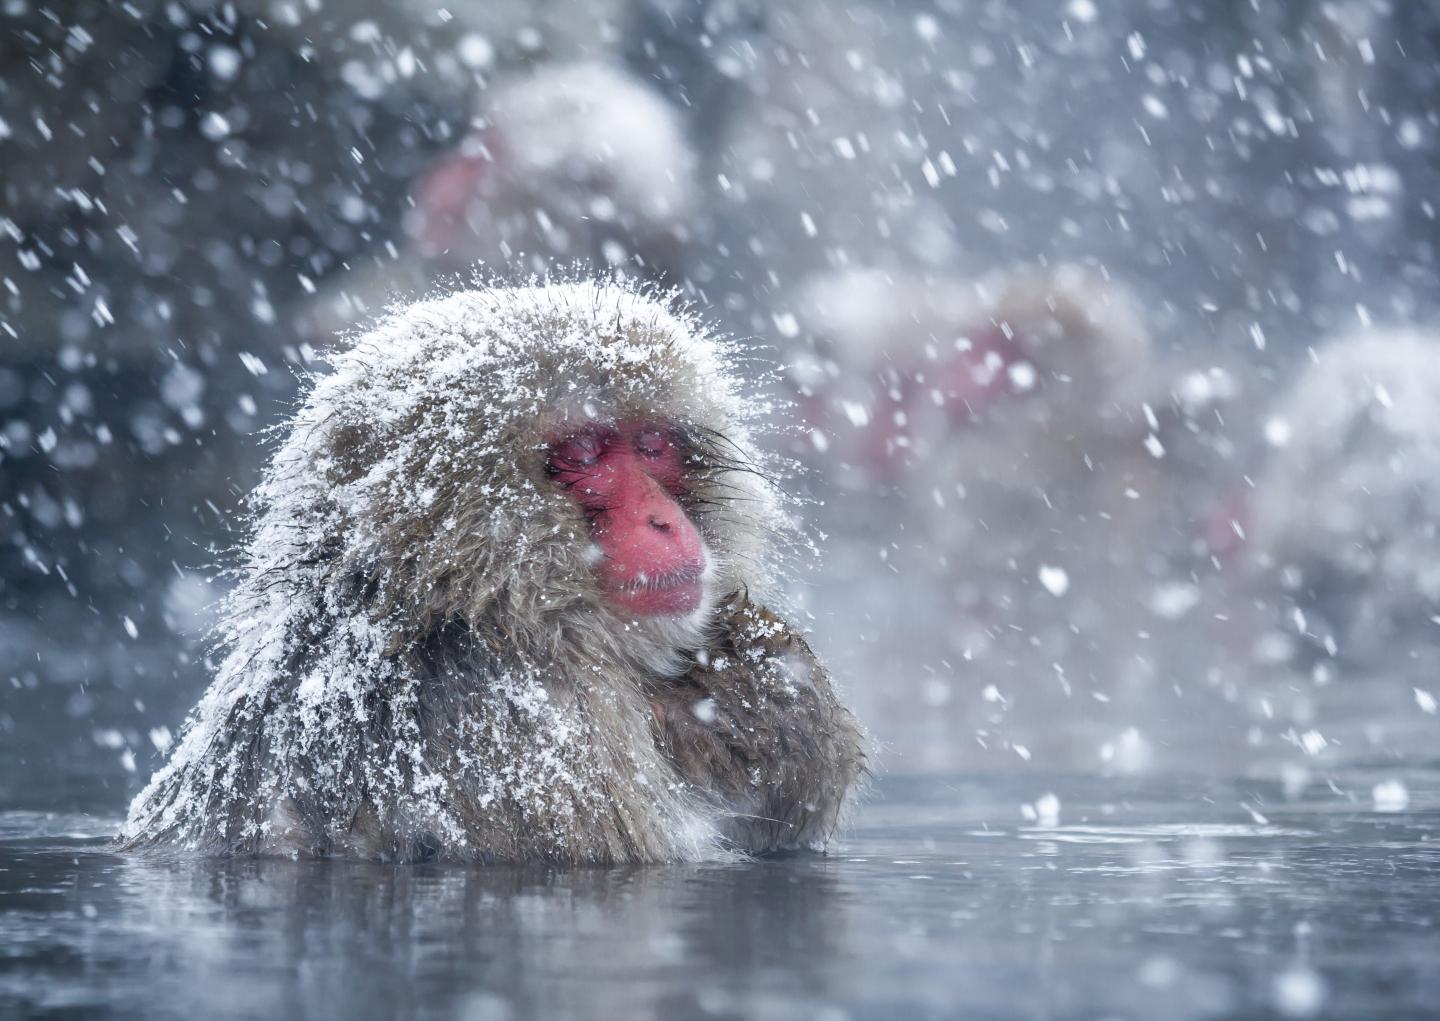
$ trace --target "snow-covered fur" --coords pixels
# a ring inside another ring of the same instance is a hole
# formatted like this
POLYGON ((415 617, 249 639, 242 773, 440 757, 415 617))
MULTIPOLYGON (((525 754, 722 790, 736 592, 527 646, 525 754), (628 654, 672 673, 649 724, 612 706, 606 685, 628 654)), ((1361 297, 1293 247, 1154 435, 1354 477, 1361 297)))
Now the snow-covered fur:
POLYGON ((1255 481, 1248 531, 1253 566, 1282 597, 1282 611, 1298 632, 1349 662, 1375 664, 1378 657, 1406 653, 1408 635, 1433 646, 1434 618, 1440 610, 1440 360, 1440 337, 1399 330, 1341 338, 1319 349, 1317 358, 1277 409, 1266 431, 1276 445, 1255 481))
POLYGON ((825 841, 862 762, 858 733, 804 643, 748 600, 772 588, 794 520, 772 480, 779 467, 755 449, 751 435, 763 407, 745 395, 729 364, 732 353, 688 314, 626 285, 567 282, 465 291, 400 309, 331 360, 333 372, 315 382, 255 496, 256 526, 221 628, 224 658, 173 757, 134 802, 122 837, 129 846, 174 845, 220 853, 348 854, 401 860, 431 856, 483 861, 637 862, 690 860, 825 841), (653 627, 617 616, 597 586, 587 522, 574 502, 546 475, 546 441, 581 423, 635 419, 672 422, 682 433, 698 477, 688 504, 713 560, 709 605, 724 611, 679 627, 653 627), (732 682, 751 687, 744 746, 716 737, 708 759, 667 753, 681 685, 695 690, 686 707, 704 724, 717 690, 732 682), (797 821, 754 841, 735 819, 775 808, 770 790, 783 790, 797 821), (709 647, 746 649, 722 670, 709 647), (802 744, 796 733, 813 724, 829 731, 802 744))

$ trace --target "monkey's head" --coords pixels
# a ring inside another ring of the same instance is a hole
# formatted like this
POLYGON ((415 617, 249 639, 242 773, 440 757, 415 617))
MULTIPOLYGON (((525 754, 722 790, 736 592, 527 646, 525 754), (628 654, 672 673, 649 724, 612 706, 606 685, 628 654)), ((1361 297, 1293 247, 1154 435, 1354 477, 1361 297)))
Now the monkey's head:
POLYGON ((1390 656, 1433 647, 1434 622, 1440 607, 1440 428, 1434 411, 1440 399, 1440 347, 1431 335, 1392 329, 1342 338, 1324 345, 1264 427, 1271 446, 1248 494, 1244 565, 1259 594, 1278 611, 1291 646, 1302 655, 1321 646, 1321 657, 1374 666, 1390 656))
POLYGON ((773 480, 777 467, 750 440, 761 411, 730 367, 731 352, 691 316, 627 285, 569 282, 517 288, 481 288, 401 308, 330 360, 335 372, 317 381, 259 494, 261 534, 251 549, 273 559, 277 577, 304 577, 326 599, 360 603, 385 632, 387 650, 413 645, 440 629, 461 622, 486 640, 538 663, 579 644, 657 664, 698 643, 717 597, 739 589, 767 590, 793 521, 773 480))
POLYGON ((963 472, 969 448, 1003 443, 1030 452, 1046 433, 1130 434, 1151 381, 1152 348, 1137 306, 1127 293, 1081 265, 1067 264, 1051 268, 1021 267, 966 281, 891 274, 880 270, 852 271, 811 282, 800 301, 800 312, 815 336, 816 353, 792 369, 810 419, 833 441, 839 458, 862 468, 861 478, 900 478, 906 468, 933 475, 937 460, 955 459, 963 472))
POLYGON ((696 208, 695 159, 676 110, 645 83, 615 66, 586 62, 551 64, 488 89, 476 130, 434 163, 418 180, 407 228, 421 255, 455 267, 481 259, 502 263, 524 259, 540 269, 555 258, 590 260, 595 265, 618 265, 635 259, 649 268, 674 263, 696 208))

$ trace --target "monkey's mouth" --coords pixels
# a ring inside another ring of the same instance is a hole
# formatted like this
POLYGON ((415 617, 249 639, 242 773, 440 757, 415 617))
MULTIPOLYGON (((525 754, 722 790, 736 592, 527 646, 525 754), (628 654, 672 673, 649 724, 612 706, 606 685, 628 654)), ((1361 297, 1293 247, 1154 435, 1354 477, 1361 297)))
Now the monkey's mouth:
POLYGON ((651 573, 642 572, 630 578, 610 578, 606 587, 614 600, 627 611, 643 615, 685 616, 699 608, 704 598, 706 572, 704 562, 698 562, 665 572, 651 573))

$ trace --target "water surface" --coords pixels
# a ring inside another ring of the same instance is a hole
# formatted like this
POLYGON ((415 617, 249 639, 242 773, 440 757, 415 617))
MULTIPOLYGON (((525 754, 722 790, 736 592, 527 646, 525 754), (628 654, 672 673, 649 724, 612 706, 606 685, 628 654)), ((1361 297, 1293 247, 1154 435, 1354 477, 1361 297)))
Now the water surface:
POLYGON ((1114 780, 1069 777, 891 778, 877 785, 844 846, 828 857, 792 857, 742 865, 570 870, 387 866, 350 862, 144 860, 112 854, 106 840, 114 819, 26 812, 0 813, 0 1016, 460 1018, 1045 1018, 1440 1017, 1440 773, 1353 773, 1288 800, 1274 786, 1180 779, 1114 780), (1401 779, 1405 798, 1374 800, 1375 783, 1401 779))

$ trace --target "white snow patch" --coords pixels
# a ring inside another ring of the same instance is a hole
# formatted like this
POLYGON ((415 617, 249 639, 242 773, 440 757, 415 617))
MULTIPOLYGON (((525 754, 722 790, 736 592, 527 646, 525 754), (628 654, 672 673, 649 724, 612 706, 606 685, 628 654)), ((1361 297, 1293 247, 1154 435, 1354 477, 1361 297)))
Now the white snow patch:
POLYGON ((1408 808, 1410 800, 1409 790, 1402 780, 1396 779, 1389 779, 1376 784, 1372 789, 1372 798, 1375 811, 1385 813, 1403 812, 1408 808))
POLYGON ((1187 581, 1171 581, 1157 586, 1150 596, 1149 605, 1152 612, 1157 616, 1167 620, 1177 620, 1183 617, 1199 603, 1201 595, 1199 587, 1187 581))
POLYGON ((232 132, 232 126, 229 120, 220 113, 211 111, 202 118, 199 126, 201 134, 206 138, 212 141, 216 141, 226 137, 232 132))
POLYGON ((1323 980, 1315 970, 1305 965, 1297 964, 1289 967, 1275 976, 1272 990, 1274 1007, 1284 1016, 1295 1018, 1309 1018, 1317 1014, 1324 1005, 1326 992, 1323 980))
POLYGON ((1329 741, 1317 730, 1312 729, 1300 734, 1298 738, 1298 743, 1300 747, 1307 755, 1314 756, 1318 755, 1329 746, 1329 741))
POLYGON ((1063 567, 1043 565, 1039 568, 1038 576, 1041 583, 1050 594, 1058 598, 1064 596, 1070 587, 1070 577, 1063 567))

